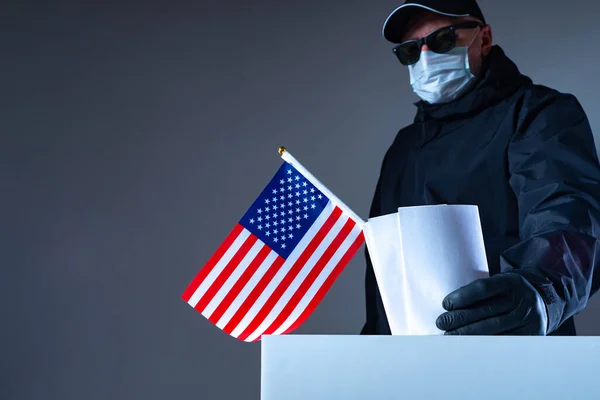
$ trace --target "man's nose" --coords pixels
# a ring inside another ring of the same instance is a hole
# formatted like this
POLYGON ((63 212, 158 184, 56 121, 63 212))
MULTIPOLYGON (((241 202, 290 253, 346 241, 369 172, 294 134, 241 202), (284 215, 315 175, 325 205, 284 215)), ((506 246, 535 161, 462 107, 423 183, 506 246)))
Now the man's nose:
POLYGON ((430 51, 430 50, 426 44, 423 44, 422 48, 420 49, 423 51, 430 51))

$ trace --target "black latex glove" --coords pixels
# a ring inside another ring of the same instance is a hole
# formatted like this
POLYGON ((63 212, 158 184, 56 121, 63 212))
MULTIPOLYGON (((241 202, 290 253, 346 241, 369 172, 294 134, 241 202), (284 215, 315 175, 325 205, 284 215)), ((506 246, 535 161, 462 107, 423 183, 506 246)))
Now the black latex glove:
POLYGON ((451 293, 444 298, 442 306, 447 312, 440 315, 436 321, 437 327, 448 335, 546 335, 547 323, 548 318, 545 303, 536 289, 523 277, 516 273, 507 272, 475 281, 451 293))

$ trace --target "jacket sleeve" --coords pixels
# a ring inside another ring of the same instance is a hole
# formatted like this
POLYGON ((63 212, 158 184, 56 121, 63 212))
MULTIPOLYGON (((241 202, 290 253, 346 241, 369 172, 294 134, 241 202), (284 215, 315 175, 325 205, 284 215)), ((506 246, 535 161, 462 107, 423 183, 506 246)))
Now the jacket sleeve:
POLYGON ((593 136, 588 120, 582 107, 574 96, 554 92, 535 101, 525 102, 517 122, 517 128, 508 150, 509 182, 517 199, 519 211, 520 242, 505 251, 501 256, 501 268, 503 272, 510 270, 522 274, 537 288, 546 304, 549 319, 547 333, 553 332, 566 320, 584 309, 589 298, 600 288, 600 245, 600 169, 593 136))

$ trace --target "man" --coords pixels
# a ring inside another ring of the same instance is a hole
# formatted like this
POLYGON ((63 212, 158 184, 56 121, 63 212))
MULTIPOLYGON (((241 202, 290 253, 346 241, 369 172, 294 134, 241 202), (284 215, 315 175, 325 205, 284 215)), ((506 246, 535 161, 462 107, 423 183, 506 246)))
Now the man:
MULTIPOLYGON (((573 316, 584 309, 588 300, 600 287, 600 168, 591 129, 582 107, 574 96, 532 83, 492 40, 492 32, 475 0, 410 0, 390 14, 384 25, 383 36, 395 45, 394 54, 408 70, 413 91, 421 98, 414 122, 400 131, 384 157, 370 212, 371 217, 397 212, 397 207, 437 204, 473 204, 479 207, 490 276, 448 294, 442 305, 446 311, 435 321, 438 328, 449 335, 576 335, 573 316)), ((367 251, 366 294, 367 319, 361 334, 391 334, 367 251)))

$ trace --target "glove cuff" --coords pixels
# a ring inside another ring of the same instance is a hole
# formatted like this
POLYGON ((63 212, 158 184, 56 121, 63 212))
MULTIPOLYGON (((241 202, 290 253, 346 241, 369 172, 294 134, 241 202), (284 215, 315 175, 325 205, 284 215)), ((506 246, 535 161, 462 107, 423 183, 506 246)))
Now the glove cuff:
POLYGON ((513 273, 521 275, 524 278, 535 288, 546 306, 546 309, 548 320, 546 331, 546 335, 556 330, 561 324, 564 312, 564 303, 556 291, 551 281, 547 278, 531 271, 520 269, 515 269, 506 273, 513 273))

